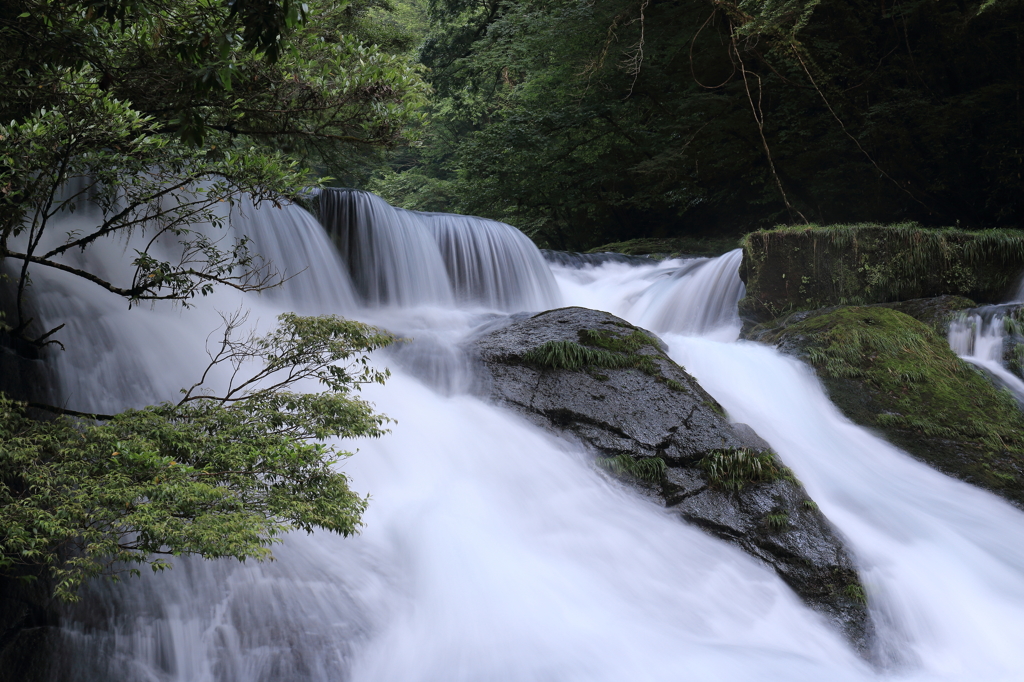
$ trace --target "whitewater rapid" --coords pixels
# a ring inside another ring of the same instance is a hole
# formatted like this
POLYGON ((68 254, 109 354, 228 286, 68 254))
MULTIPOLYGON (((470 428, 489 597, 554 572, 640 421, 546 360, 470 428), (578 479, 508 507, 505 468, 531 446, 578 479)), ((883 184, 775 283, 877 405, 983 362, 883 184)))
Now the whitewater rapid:
MULTIPOLYGON (((73 316, 87 347, 70 348, 59 362, 66 396, 100 395, 82 409, 106 410, 172 396, 203 360, 205 337, 218 326, 217 311, 246 307, 264 325, 282 310, 347 314, 417 338, 408 347, 376 356, 395 371, 387 386, 367 388, 366 397, 397 422, 385 438, 342 443, 359 453, 342 463, 357 489, 372 496, 362 535, 346 539, 324 533, 290 535, 265 565, 178 559, 172 571, 123 584, 93 583, 81 605, 70 610, 54 650, 53 680, 195 682, 522 682, 922 680, 1019 680, 1024 666, 1024 515, 993 496, 937 474, 838 414, 807 367, 768 348, 738 341, 739 255, 646 265, 552 266, 528 281, 486 273, 514 258, 454 260, 442 250, 445 231, 426 225, 431 217, 407 213, 395 218, 413 230, 420 219, 438 244, 428 279, 398 270, 415 261, 401 255, 402 241, 367 237, 368 262, 400 264, 385 277, 332 264, 299 269, 281 292, 261 297, 218 293, 208 304, 186 312, 164 306, 128 312, 118 299, 71 289, 74 282, 55 276, 41 305, 52 319, 73 316), (473 369, 460 345, 477 327, 519 310, 539 310, 553 303, 601 308, 662 334, 673 356, 726 408, 731 419, 749 424, 776 449, 850 543, 862 573, 880 639, 874 665, 867 663, 765 567, 746 554, 687 525, 596 471, 587 452, 472 396, 473 369), (474 299, 471 281, 491 292, 474 299), (321 267, 353 272, 353 282, 321 267)), ((300 232, 303 239, 259 237, 270 258, 299 266, 314 252, 333 253, 322 231, 296 208, 272 222, 300 232)), ((536 267, 538 256, 504 228, 490 227, 499 242, 536 267)), ((433 253, 430 241, 415 235, 417 253, 433 253)), ((391 214, 366 198, 383 221, 391 214)))

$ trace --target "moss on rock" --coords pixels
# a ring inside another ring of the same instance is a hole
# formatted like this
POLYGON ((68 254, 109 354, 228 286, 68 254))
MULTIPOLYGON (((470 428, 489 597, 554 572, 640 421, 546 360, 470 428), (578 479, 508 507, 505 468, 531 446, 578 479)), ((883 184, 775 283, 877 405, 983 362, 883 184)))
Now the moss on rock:
MULTIPOLYGON (((664 375, 659 362, 671 362, 661 349, 658 341, 646 332, 627 324, 614 324, 615 330, 583 329, 578 332, 579 342, 564 340, 549 340, 531 349, 522 355, 522 361, 541 367, 589 372, 596 376, 608 378, 595 371, 599 369, 636 369, 653 378, 675 391, 685 392, 686 388, 679 382, 664 375)), ((721 413, 721 407, 714 403, 714 407, 721 413)))
POLYGON ((803 357, 813 365, 835 403, 852 421, 881 430, 892 442, 944 472, 990 490, 1024 507, 1024 415, 1011 395, 995 387, 983 373, 957 357, 933 327, 900 312, 881 306, 835 307, 811 313, 797 313, 773 325, 763 325, 749 337, 803 357))
POLYGON ((796 310, 810 310, 837 305, 862 305, 944 295, 966 296, 980 302, 1000 302, 1017 283, 1024 267, 1024 234, 1014 230, 990 230, 975 232, 953 229, 928 229, 912 224, 887 226, 862 224, 848 225, 787 227, 753 232, 743 239, 744 258, 740 273, 747 287, 747 296, 740 303, 741 316, 762 322, 796 310))

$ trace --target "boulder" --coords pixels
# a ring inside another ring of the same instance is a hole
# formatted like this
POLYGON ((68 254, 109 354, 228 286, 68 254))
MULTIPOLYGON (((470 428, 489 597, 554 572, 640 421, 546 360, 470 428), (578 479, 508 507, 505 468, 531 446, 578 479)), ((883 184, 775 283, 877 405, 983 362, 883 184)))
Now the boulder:
POLYGON ((862 305, 950 295, 965 296, 984 304, 1004 301, 1017 288, 1024 265, 1024 235, 1015 230, 968 231, 953 229, 927 229, 913 224, 890 226, 863 224, 857 225, 787 227, 753 232, 744 238, 740 275, 746 286, 746 297, 740 301, 740 316, 755 323, 764 322, 798 310, 814 310, 836 305, 862 305))
POLYGON ((862 652, 869 649, 871 628, 862 587, 853 562, 841 538, 790 472, 749 426, 730 424, 721 406, 684 370, 667 356, 658 337, 607 313, 580 308, 564 308, 530 316, 514 316, 501 326, 485 329, 471 343, 470 351, 483 364, 481 391, 492 400, 511 409, 538 425, 577 440, 595 454, 595 465, 676 513, 680 518, 740 548, 772 567, 806 604, 828 617, 862 652))

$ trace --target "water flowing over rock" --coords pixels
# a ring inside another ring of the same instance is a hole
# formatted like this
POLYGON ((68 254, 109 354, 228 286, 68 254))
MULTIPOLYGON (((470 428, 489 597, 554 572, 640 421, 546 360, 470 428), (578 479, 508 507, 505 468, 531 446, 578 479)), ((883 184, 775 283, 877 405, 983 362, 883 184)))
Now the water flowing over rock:
MULTIPOLYGON (((345 231, 355 208, 338 197, 336 219, 326 220, 341 244, 340 273, 328 238, 300 211, 268 205, 227 215, 290 278, 280 291, 257 296, 218 290, 186 311, 160 305, 127 311, 124 302, 58 273, 36 272, 30 295, 42 323, 66 322, 74 345, 46 359, 58 380, 61 405, 104 412, 175 397, 206 363, 205 342, 221 323, 218 311, 248 310, 263 325, 289 308, 350 315, 411 337, 402 354, 373 358, 394 371, 386 387, 366 386, 366 397, 397 422, 385 438, 340 444, 359 453, 343 463, 353 485, 372 498, 360 536, 290 534, 274 549, 277 561, 260 564, 174 558, 171 572, 87 585, 81 604, 61 610, 59 627, 31 624, 16 613, 27 639, 4 638, 0 650, 30 657, 21 671, 0 657, 1 682, 537 682, 664 682, 875 682, 897 678, 936 682, 1016 682, 1024 663, 1018 642, 1024 618, 1024 513, 995 496, 935 471, 838 413, 808 366, 761 343, 736 343, 738 280, 723 258, 632 262, 548 263, 562 301, 619 315, 588 318, 582 328, 508 311, 517 304, 532 314, 559 304, 492 292, 523 280, 489 270, 515 266, 501 254, 446 261, 427 216, 392 209, 367 194, 349 197, 393 222, 379 235, 345 231), (830 594, 815 594, 800 552, 833 553, 808 494, 841 532, 864 591, 842 589, 844 599, 866 598, 875 634, 869 665, 827 621, 830 594), (530 335, 508 340, 518 355, 557 340, 576 343, 548 356, 487 362, 489 374, 505 372, 510 398, 531 403, 543 378, 547 413, 491 404, 468 394, 474 367, 465 363, 466 339, 485 322, 494 336, 518 325, 538 325, 530 335), (730 494, 728 476, 712 486, 705 448, 762 454, 767 443, 779 456, 776 481, 749 482, 730 494), (624 346, 600 332, 632 337, 634 324, 659 333, 678 369, 665 360, 657 340, 624 346), (596 365, 579 371, 537 367, 545 359, 596 365), (822 612, 807 608, 790 586, 802 583, 822 612), (480 266, 461 281, 476 292, 458 288, 453 272, 480 266), (714 407, 716 401, 750 430, 728 422, 714 407), (613 391, 632 396, 614 408, 613 391), (675 403, 688 405, 682 417, 671 415, 675 403)), ((88 268, 124 269, 124 242, 73 256, 88 268)), ((504 248, 505 241, 474 235, 466 248, 504 248)), ((88 211, 79 211, 64 228, 80 229, 88 211)))
POLYGON ((963 298, 865 306, 837 307, 798 312, 750 330, 746 336, 808 361, 816 370, 836 406, 854 422, 880 430, 892 442, 940 471, 991 491, 1020 506, 1024 506, 1024 421, 1019 405, 991 382, 991 377, 1024 395, 1024 383, 1004 368, 993 355, 1003 356, 1004 316, 991 311, 988 326, 976 311, 950 322, 935 312, 963 302, 963 298), (928 324, 901 312, 900 308, 922 316, 928 324), (936 330, 949 327, 949 344, 936 330))
POLYGON ((796 480, 784 474, 763 482, 751 482, 734 491, 710 480, 706 463, 718 453, 733 453, 744 448, 761 454, 769 448, 749 427, 732 428, 718 403, 663 352, 654 336, 612 315, 581 308, 564 308, 520 319, 487 332, 471 345, 487 370, 485 394, 538 424, 578 439, 601 457, 600 461, 623 474, 685 520, 741 548, 774 568, 805 602, 827 615, 860 650, 870 647, 870 626, 856 569, 842 541, 796 480), (568 368, 562 360, 539 356, 538 348, 594 353, 592 360, 568 368), (610 357, 602 354, 626 348, 610 357))
POLYGON ((959 316, 948 323, 947 337, 951 348, 958 356, 985 371, 997 385, 1011 392, 1019 403, 1024 407, 1024 381, 1022 377, 1022 362, 1024 358, 1024 337, 1021 321, 1023 307, 1019 302, 964 310, 959 316))
POLYGON ((338 247, 366 304, 370 306, 395 305, 406 307, 423 304, 452 307, 456 302, 511 312, 549 307, 558 303, 559 295, 551 274, 533 243, 518 230, 500 222, 470 216, 424 213, 394 208, 375 195, 357 190, 326 189, 320 193, 320 219, 338 247))

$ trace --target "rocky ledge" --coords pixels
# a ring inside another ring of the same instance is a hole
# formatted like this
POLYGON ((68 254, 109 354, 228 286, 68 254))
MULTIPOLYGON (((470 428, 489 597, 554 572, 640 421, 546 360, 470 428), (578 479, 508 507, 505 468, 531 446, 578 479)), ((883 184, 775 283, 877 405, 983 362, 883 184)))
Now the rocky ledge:
POLYGON ((1024 510, 1024 414, 1012 396, 998 388, 983 371, 956 357, 943 335, 951 313, 971 302, 955 296, 867 306, 840 306, 794 313, 743 332, 746 339, 768 344, 808 362, 821 379, 833 403, 853 422, 879 430, 889 441, 942 472, 989 490, 1024 510))
POLYGON ((652 334, 607 313, 580 308, 563 308, 528 317, 514 317, 503 326, 486 330, 474 340, 471 350, 482 362, 485 378, 482 391, 494 400, 546 428, 575 438, 594 452, 596 465, 656 500, 688 522, 739 547, 772 567, 805 603, 826 616, 860 651, 868 652, 871 630, 861 582, 842 539, 791 473, 749 426, 730 424, 718 403, 686 372, 665 354, 662 343, 652 334))

